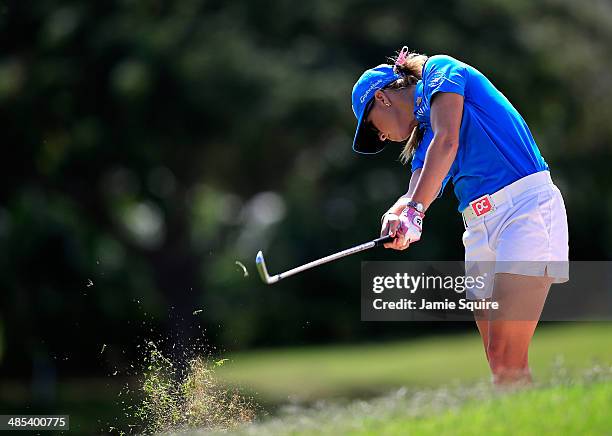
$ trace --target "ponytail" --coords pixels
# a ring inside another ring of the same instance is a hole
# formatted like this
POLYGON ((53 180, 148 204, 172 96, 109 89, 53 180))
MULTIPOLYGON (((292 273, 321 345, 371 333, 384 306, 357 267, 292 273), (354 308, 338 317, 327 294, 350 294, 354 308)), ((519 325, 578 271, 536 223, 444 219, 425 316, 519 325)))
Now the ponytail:
MULTIPOLYGON (((409 51, 408 47, 404 46, 395 58, 388 58, 393 64, 395 73, 402 77, 391 84, 386 88, 398 89, 416 85, 419 80, 422 80, 422 73, 423 67, 428 58, 427 56, 414 52, 409 51)), ((410 160, 416 149, 423 138, 425 129, 417 125, 413 130, 400 155, 400 160, 403 164, 407 164, 410 160)))

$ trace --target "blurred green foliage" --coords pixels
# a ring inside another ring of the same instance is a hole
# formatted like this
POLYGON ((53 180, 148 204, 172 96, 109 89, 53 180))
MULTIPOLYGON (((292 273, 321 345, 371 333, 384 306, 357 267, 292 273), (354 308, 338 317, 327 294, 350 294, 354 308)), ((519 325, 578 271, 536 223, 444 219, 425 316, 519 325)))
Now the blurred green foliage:
POLYGON ((2 319, 0 317, 0 362, 2 362, 2 360, 4 352, 4 327, 2 323, 2 319))
POLYGON ((33 2, 8 1, 0 4, 0 109, 3 151, 0 198, 0 300, 6 340, 5 369, 14 374, 46 374, 56 366, 75 373, 104 372, 127 366, 139 339, 156 334, 185 339, 202 334, 224 349, 411 335, 440 327, 359 323, 359 260, 462 259, 461 222, 450 187, 428 214, 423 241, 404 253, 372 252, 338 262, 268 288, 257 280, 253 258, 263 248, 273 273, 376 236, 379 216, 406 189, 410 171, 398 163, 399 147, 372 158, 357 156, 350 149, 355 121, 350 106, 351 86, 364 69, 385 61, 405 44, 426 54, 447 53, 478 67, 506 94, 527 120, 564 196, 569 213, 572 259, 608 259, 612 255, 610 145, 612 134, 612 57, 612 5, 603 1, 546 0, 541 2, 488 0, 450 2, 290 1, 117 0, 100 2, 44 0, 33 2), (101 344, 109 344, 107 353, 99 355, 101 344), (247 277, 236 260, 247 265, 247 277))

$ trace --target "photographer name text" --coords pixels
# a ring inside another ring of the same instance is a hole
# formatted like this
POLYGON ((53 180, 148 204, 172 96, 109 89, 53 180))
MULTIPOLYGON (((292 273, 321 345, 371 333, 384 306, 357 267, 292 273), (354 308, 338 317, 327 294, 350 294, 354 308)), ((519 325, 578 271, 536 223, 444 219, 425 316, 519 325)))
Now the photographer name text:
POLYGON ((473 301, 462 298, 457 302, 446 299, 443 301, 429 301, 425 299, 416 300, 404 298, 394 301, 387 301, 379 298, 372 301, 375 310, 457 310, 472 310, 499 309, 499 304, 497 301, 475 300, 473 301))

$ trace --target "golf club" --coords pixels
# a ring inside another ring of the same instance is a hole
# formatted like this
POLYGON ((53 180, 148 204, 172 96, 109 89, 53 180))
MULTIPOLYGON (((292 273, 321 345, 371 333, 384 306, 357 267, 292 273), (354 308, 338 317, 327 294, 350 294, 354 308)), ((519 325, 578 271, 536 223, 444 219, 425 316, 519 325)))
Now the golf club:
POLYGON ((312 268, 341 258, 350 255, 382 245, 393 240, 395 238, 389 235, 388 235, 344 250, 327 256, 313 261, 281 273, 271 276, 268 272, 262 251, 258 251, 256 258, 256 266, 262 280, 267 284, 273 284, 282 279, 312 268))

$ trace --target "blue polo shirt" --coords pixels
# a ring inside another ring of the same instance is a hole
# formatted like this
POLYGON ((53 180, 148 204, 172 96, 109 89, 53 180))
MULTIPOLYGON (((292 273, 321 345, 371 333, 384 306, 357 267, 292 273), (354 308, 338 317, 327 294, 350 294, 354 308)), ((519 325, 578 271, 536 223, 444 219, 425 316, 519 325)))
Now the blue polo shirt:
POLYGON ((478 70, 449 56, 437 55, 429 58, 424 67, 421 80, 416 85, 414 114, 421 127, 425 128, 425 134, 412 159, 412 171, 423 167, 425 156, 434 134, 430 121, 430 107, 433 96, 439 92, 451 92, 464 96, 463 116, 460 129, 459 146, 456 157, 441 187, 440 196, 449 179, 453 182, 455 194, 459 201, 458 211, 464 210, 471 201, 487 194, 491 194, 519 179, 536 172, 548 170, 548 166, 543 158, 525 121, 504 95, 478 70))

